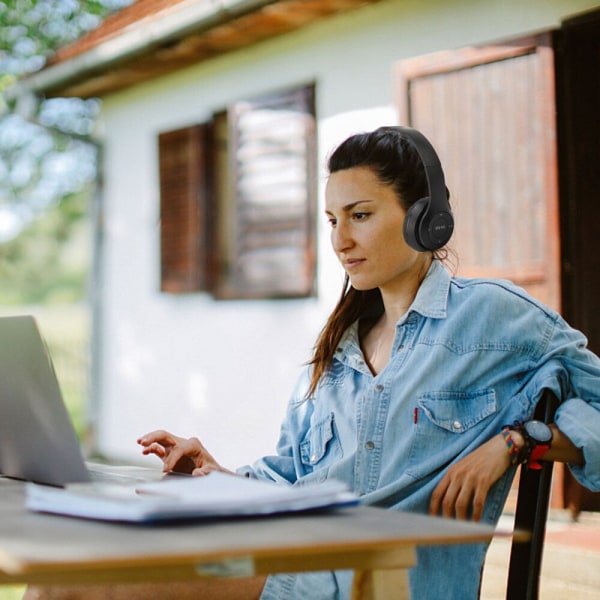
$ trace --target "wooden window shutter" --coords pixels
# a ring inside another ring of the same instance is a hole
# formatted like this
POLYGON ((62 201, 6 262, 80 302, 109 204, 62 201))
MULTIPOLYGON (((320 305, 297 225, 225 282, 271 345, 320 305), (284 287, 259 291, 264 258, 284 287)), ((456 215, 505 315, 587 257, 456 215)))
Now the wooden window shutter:
POLYGON ((237 102, 227 113, 226 133, 217 125, 221 141, 226 137, 229 175, 229 190, 219 189, 219 223, 221 271, 216 292, 222 298, 261 298, 304 297, 314 293, 316 247, 315 232, 316 188, 316 140, 313 87, 305 87, 252 101, 237 102))
POLYGON ((207 246, 206 229, 208 204, 207 199, 209 190, 208 179, 209 171, 206 158, 208 129, 206 125, 199 125, 160 134, 159 139, 160 215, 161 270, 161 291, 173 293, 182 293, 199 291, 207 289, 207 246))

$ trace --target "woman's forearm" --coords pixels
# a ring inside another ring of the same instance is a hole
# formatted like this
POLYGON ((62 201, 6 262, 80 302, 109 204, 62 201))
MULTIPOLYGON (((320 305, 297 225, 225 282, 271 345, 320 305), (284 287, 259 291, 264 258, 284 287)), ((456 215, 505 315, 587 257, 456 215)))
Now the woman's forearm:
MULTIPOLYGON (((550 427, 553 433, 553 437, 551 447, 543 456, 540 460, 549 461, 562 462, 572 464, 583 465, 585 461, 582 449, 575 446, 571 441, 555 424, 551 424, 550 427)), ((515 444, 519 450, 523 447, 525 440, 519 431, 511 431, 511 436, 515 444)))

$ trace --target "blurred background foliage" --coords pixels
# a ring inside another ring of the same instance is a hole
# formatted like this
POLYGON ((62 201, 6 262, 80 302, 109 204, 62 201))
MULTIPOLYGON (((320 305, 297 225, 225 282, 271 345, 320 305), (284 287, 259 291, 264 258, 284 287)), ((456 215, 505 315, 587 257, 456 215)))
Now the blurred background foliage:
POLYGON ((7 102, 1 94, 18 79, 42 68, 55 48, 66 45, 100 24, 106 15, 128 4, 133 0, 0 0, 0 305, 42 304, 80 302, 86 299, 91 250, 90 215, 97 176, 99 153, 93 136, 99 109, 99 101, 73 98, 40 99, 34 103, 27 99, 7 102))
POLYGON ((43 68, 55 49, 69 44, 100 24, 107 15, 129 4, 133 0, 0 0, 0 314, 30 313, 36 316, 49 347, 64 395, 80 435, 85 431, 84 415, 88 392, 90 324, 90 278, 93 248, 92 214, 99 177, 100 146, 94 136, 100 105, 99 99, 18 97, 9 101, 4 92, 20 79, 43 68))

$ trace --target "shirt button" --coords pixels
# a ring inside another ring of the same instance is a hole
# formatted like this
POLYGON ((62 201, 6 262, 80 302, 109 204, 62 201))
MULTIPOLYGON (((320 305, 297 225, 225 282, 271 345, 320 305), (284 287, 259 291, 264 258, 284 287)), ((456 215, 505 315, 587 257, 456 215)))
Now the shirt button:
POLYGON ((367 441, 365 445, 366 449, 371 450, 373 450, 375 447, 375 443, 372 441, 367 441))
POLYGON ((376 391, 380 392, 384 390, 384 386, 380 384, 378 384, 375 389, 376 389, 376 391))
POLYGON ((310 458, 310 462, 314 464, 316 461, 317 463, 317 456, 316 454, 312 454, 310 458))
POLYGON ((454 429, 458 430, 461 429, 462 425, 461 425, 460 421, 456 420, 453 424, 454 429))

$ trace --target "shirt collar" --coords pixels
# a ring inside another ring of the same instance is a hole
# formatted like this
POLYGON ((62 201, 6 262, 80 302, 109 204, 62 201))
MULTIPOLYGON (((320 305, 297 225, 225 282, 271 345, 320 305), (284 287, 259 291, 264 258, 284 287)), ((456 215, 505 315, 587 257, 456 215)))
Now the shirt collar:
POLYGON ((408 312, 414 311, 426 317, 433 318, 446 318, 447 314, 447 307, 449 290, 451 279, 450 275, 442 263, 438 260, 433 260, 431 265, 425 278, 418 289, 416 296, 408 312))
MULTIPOLYGON (((425 317, 439 319, 446 318, 449 289, 451 280, 449 273, 439 260, 433 260, 426 276, 420 286, 413 302, 402 321, 412 312, 418 313, 425 317)), ((345 332, 340 343, 340 352, 352 352, 352 347, 357 355, 361 354, 358 336, 358 321, 355 321, 345 332)))

